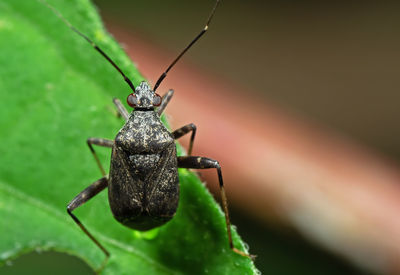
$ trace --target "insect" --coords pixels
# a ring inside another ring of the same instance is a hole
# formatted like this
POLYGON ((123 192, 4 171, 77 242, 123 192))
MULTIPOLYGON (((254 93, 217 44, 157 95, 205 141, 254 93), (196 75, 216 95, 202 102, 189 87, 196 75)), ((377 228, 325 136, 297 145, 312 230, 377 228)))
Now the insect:
POLYGON ((103 251, 106 256, 103 266, 107 261, 111 253, 93 236, 73 213, 74 210, 107 188, 110 208, 115 219, 124 225, 132 229, 145 231, 163 225, 173 218, 177 209, 179 198, 178 168, 209 169, 216 169, 218 176, 223 208, 225 214, 228 240, 230 248, 235 252, 243 256, 251 256, 233 247, 229 216, 221 169, 218 161, 208 158, 191 155, 197 127, 192 123, 171 132, 162 124, 160 117, 173 95, 174 91, 170 90, 162 97, 155 92, 170 70, 186 52, 207 30, 220 0, 216 1, 203 29, 183 50, 174 60, 161 75, 152 89, 147 82, 143 81, 136 88, 131 81, 103 50, 98 47, 94 42, 69 23, 56 9, 43 0, 40 0, 45 4, 73 31, 90 43, 122 76, 133 91, 127 96, 127 102, 134 110, 130 113, 126 110, 119 99, 114 98, 113 101, 119 114, 127 121, 117 134, 114 140, 99 138, 87 138, 87 144, 102 173, 103 177, 93 183, 76 196, 67 206, 67 212, 88 237, 103 251), (107 175, 94 149, 94 145, 112 148, 109 176, 107 175), (174 140, 191 133, 188 156, 177 156, 174 140))

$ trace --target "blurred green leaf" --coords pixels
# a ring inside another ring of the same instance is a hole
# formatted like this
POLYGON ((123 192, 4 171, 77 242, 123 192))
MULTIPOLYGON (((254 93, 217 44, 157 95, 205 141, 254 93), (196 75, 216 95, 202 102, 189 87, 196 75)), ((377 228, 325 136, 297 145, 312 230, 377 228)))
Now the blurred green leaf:
MULTIPOLYGON (((114 107, 111 100, 114 96, 124 99, 131 91, 119 74, 85 41, 67 28, 59 18, 39 1, 28 1, 2 0, 0 4, 0 127, 0 264, 35 249, 61 251, 79 256, 94 268, 99 267, 104 258, 103 254, 76 225, 65 211, 67 203, 83 189, 101 176, 84 140, 90 136, 112 139, 124 122, 114 115, 114 107)), ((201 274, 254 274, 256 270, 252 262, 248 259, 232 253, 228 247, 224 216, 218 205, 197 177, 186 170, 180 169, 181 199, 176 217, 166 225, 148 233, 141 233, 128 229, 114 220, 108 207, 107 194, 103 192, 76 211, 77 215, 97 238, 105 245, 112 255, 103 274, 178 274, 182 273, 201 274)), ((98 43, 136 84, 143 79, 119 46, 105 31, 95 10, 89 1, 83 0, 49 0, 71 23, 98 43)), ((110 152, 106 149, 98 148, 103 164, 108 167, 110 152)), ((234 230, 235 245, 243 250, 243 243, 234 230)))

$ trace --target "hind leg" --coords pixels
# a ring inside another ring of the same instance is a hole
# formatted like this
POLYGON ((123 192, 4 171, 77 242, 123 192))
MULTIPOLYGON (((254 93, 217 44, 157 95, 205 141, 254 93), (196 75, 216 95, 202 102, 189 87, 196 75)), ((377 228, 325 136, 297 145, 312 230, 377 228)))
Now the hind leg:
POLYGON ((75 197, 67 206, 67 211, 74 221, 91 240, 103 251, 106 257, 98 271, 104 268, 105 265, 109 258, 110 254, 104 246, 92 235, 80 221, 72 212, 75 209, 82 205, 89 200, 95 196, 103 190, 108 186, 108 181, 106 177, 103 177, 90 185, 75 197))
POLYGON ((227 231, 229 245, 232 250, 236 253, 242 256, 253 258, 254 256, 248 254, 235 248, 232 239, 231 230, 231 226, 226 195, 225 193, 223 181, 221 168, 218 161, 211 159, 203 157, 189 156, 178 157, 178 167, 183 168, 204 169, 215 168, 218 174, 219 184, 221 196, 223 208, 225 215, 227 231))

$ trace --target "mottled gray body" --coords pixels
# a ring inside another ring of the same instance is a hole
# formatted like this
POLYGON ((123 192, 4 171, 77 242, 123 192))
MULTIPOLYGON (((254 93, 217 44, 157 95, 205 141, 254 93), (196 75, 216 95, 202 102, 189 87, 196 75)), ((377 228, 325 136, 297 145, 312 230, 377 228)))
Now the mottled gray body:
POLYGON ((148 230, 161 225, 170 220, 175 214, 179 199, 179 184, 178 180, 176 148, 172 134, 167 130, 160 120, 157 113, 153 110, 132 112, 127 122, 116 136, 112 152, 108 191, 110 206, 114 217, 124 225, 137 230, 148 230))
POLYGON ((196 129, 195 125, 191 123, 176 130, 171 133, 165 128, 160 119, 162 113, 173 95, 172 89, 161 98, 155 91, 170 70, 184 54, 206 31, 220 0, 217 0, 211 12, 204 28, 186 47, 168 67, 157 81, 153 89, 144 81, 136 88, 131 81, 105 52, 100 49, 93 41, 70 24, 57 10, 45 2, 44 3, 60 17, 68 27, 86 40, 120 73, 133 91, 127 98, 127 104, 135 109, 130 115, 118 98, 114 98, 113 101, 117 108, 119 115, 125 119, 126 123, 113 140, 92 137, 87 139, 88 146, 95 159, 103 177, 93 183, 77 195, 67 206, 67 212, 75 222, 83 231, 107 256, 98 270, 98 273, 103 269, 110 255, 108 251, 87 229, 72 212, 76 209, 108 187, 108 194, 110 207, 115 218, 124 225, 136 230, 148 230, 159 226, 170 220, 176 212, 179 199, 178 167, 183 168, 208 169, 213 168, 217 170, 222 201, 225 214, 229 246, 235 252, 243 256, 250 257, 250 255, 235 248, 232 240, 229 216, 221 169, 218 161, 208 158, 191 156, 196 129), (112 148, 110 172, 108 177, 92 145, 112 148), (188 156, 177 156, 174 140, 191 133, 188 156))

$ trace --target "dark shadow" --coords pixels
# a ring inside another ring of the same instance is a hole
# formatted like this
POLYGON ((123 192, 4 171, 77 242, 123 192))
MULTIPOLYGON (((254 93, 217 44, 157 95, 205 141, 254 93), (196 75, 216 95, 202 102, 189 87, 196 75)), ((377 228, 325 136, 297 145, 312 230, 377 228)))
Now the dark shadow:
POLYGON ((32 274, 51 275, 58 274, 56 275, 85 274, 95 274, 93 270, 84 262, 79 258, 64 253, 54 252, 45 252, 41 253, 33 252, 24 255, 14 260, 7 263, 7 265, 0 267, 0 274, 5 275, 21 275, 32 274))
POLYGON ((344 275, 365 275, 369 273, 357 269, 338 257, 333 255, 314 246, 305 240, 295 234, 280 231, 270 228, 251 218, 236 209, 232 209, 232 218, 233 222, 237 227, 239 233, 249 246, 251 254, 257 255, 255 265, 264 274, 281 274, 279 275, 304 274, 312 275, 314 274, 335 275, 339 274, 344 275))

